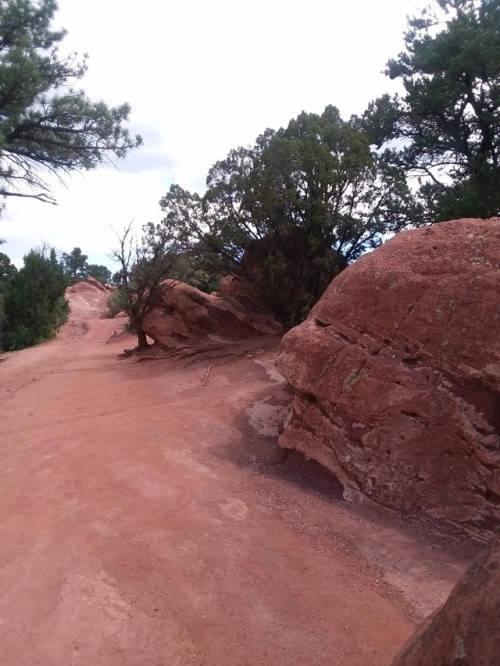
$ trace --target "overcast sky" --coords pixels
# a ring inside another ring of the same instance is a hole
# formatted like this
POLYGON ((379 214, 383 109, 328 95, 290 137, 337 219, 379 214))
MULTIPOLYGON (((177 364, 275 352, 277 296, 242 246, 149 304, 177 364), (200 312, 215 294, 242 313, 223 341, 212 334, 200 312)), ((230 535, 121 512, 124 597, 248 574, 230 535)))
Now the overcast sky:
POLYGON ((127 101, 132 107, 129 129, 143 136, 145 145, 112 166, 71 176, 63 186, 55 181, 53 190, 59 206, 10 197, 0 220, 0 234, 8 243, 1 248, 20 266, 23 254, 44 241, 66 252, 79 245, 91 263, 110 263, 105 254, 116 244, 111 227, 120 230, 133 218, 138 227, 146 222, 162 220, 158 202, 173 181, 186 188, 202 192, 207 171, 216 160, 223 159, 231 148, 249 144, 268 127, 278 128, 303 111, 321 113, 327 104, 336 104, 344 118, 363 111, 371 99, 396 88, 382 72, 386 61, 401 51, 407 15, 426 4, 423 0, 198 0, 143 0, 137 3, 120 0, 60 0, 56 23, 69 31, 60 49, 64 54, 73 50, 90 54, 89 71, 79 84, 91 98, 115 105, 127 101))

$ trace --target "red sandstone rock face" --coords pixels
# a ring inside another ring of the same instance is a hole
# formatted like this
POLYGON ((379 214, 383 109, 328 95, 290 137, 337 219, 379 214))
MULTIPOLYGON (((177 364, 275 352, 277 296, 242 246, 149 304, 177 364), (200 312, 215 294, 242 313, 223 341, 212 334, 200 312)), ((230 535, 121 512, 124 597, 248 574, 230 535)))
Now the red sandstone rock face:
POLYGON ((231 275, 227 275, 222 277, 219 284, 219 289, 217 295, 221 296, 232 297, 237 299, 246 291, 241 281, 236 277, 231 275))
POLYGON ((98 289, 96 286, 88 282, 82 281, 78 281, 66 289, 70 293, 95 293, 98 289))
POLYGON ((280 325, 269 315, 244 309, 234 302, 202 292, 194 287, 178 282, 165 292, 162 303, 147 314, 143 321, 143 331, 158 344, 167 348, 176 348, 188 345, 209 342, 234 341, 264 335, 278 335, 281 331, 280 325))
POLYGON ((425 665, 448 666, 484 666, 498 664, 500 660, 500 633, 499 629, 500 607, 500 538, 496 536, 480 555, 456 585, 445 604, 428 619, 417 633, 413 636, 393 662, 393 666, 421 666, 425 665))
POLYGON ((80 281, 67 288, 66 292, 66 296, 70 303, 71 313, 70 320, 82 318, 97 317, 103 316, 106 309, 108 294, 106 290, 103 291, 98 287, 90 282, 80 281))
POLYGON ((379 249, 361 259, 336 278, 303 324, 290 331, 284 338, 277 355, 277 367, 295 389, 293 408, 279 443, 283 447, 298 450, 331 470, 344 486, 346 499, 372 500, 387 507, 465 533, 482 542, 500 521, 500 293, 500 218, 485 221, 468 219, 438 224, 428 228, 401 233, 379 249))
POLYGON ((96 287, 97 288, 101 291, 107 292, 108 290, 105 285, 93 277, 88 275, 86 279, 89 284, 90 284, 96 287))

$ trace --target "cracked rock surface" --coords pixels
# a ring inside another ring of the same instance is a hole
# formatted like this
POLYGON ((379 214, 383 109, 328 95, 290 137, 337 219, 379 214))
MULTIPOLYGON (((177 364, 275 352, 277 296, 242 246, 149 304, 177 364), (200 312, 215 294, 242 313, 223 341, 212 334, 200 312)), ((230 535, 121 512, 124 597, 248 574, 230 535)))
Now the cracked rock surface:
POLYGON ((345 499, 379 505, 484 543, 500 520, 500 270, 500 217, 488 220, 465 219, 437 224, 426 228, 403 232, 344 271, 332 283, 305 322, 285 335, 277 354, 276 366, 293 388, 296 395, 279 441, 281 447, 297 450, 329 469, 343 485, 345 499))

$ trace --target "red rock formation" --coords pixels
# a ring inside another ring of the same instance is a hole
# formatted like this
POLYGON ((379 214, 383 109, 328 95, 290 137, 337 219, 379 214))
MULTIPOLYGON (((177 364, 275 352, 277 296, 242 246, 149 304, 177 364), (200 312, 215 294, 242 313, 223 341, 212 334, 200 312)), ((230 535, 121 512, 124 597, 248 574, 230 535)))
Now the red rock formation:
POLYGON ((393 666, 482 666, 498 664, 500 660, 500 539, 498 536, 493 539, 459 581, 442 608, 435 612, 431 616, 410 640, 393 662, 393 666))
POLYGON ((96 291, 100 291, 96 286, 88 282, 83 281, 79 281, 67 288, 67 292, 72 293, 96 293, 96 291))
POLYGON ((282 328, 271 315, 245 309, 235 302, 202 292, 194 287, 178 282, 166 290, 160 305, 147 314, 143 321, 143 331, 158 344, 167 348, 177 348, 183 346, 208 342, 233 341, 264 335, 279 335, 282 328))
POLYGON ((87 276, 86 281, 90 284, 94 286, 101 291, 103 291, 107 292, 108 290, 104 284, 103 284, 95 278, 91 276, 87 276))
POLYGON ((499 280, 500 250, 500 218, 485 221, 468 219, 438 224, 428 228, 404 232, 355 263, 336 278, 303 324, 291 330, 284 338, 277 355, 277 367, 295 389, 294 407, 279 442, 282 447, 298 450, 331 470, 344 486, 346 499, 373 500, 380 504, 484 540, 500 519, 500 303, 499 280))
POLYGON ((247 290, 242 282, 238 277, 231 275, 227 275, 222 277, 219 284, 219 289, 216 295, 223 297, 230 297, 238 299, 241 297, 242 293, 245 295, 247 290))
POLYGON ((71 314, 70 319, 79 318, 87 318, 93 316, 104 316, 107 305, 107 300, 109 293, 90 282, 80 281, 67 288, 66 295, 70 304, 71 314))

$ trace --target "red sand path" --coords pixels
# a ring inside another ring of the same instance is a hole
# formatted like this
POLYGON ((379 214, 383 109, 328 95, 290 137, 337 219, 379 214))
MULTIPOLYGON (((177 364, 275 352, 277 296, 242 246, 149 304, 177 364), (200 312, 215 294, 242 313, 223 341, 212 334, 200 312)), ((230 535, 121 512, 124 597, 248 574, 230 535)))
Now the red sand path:
POLYGON ((73 318, 56 341, 29 350, 0 356, 0 473, 0 661, 1 665, 232 666, 246 665, 385 666, 414 629, 417 620, 443 602, 465 562, 396 521, 362 514, 305 481, 298 466, 278 463, 271 443, 254 436, 244 418, 245 408, 277 388, 270 350, 252 358, 245 357, 212 369, 207 387, 202 386, 208 362, 188 368, 166 361, 136 363, 116 360, 116 354, 132 342, 123 337, 109 338, 124 321, 96 319, 102 301, 82 298, 74 304, 73 318))

